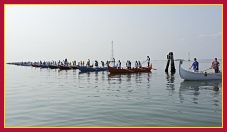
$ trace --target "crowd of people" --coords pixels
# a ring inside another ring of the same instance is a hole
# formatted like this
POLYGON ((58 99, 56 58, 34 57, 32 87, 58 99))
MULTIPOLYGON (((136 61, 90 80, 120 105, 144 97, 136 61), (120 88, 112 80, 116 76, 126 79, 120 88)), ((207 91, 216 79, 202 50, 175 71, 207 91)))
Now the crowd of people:
MULTIPOLYGON (((113 58, 112 61, 107 61, 107 65, 111 65, 109 64, 112 63, 112 67, 119 69, 123 68, 122 67, 121 62, 119 59, 117 63, 115 62, 115 58, 113 58)), ((146 60, 147 61, 145 61, 142 63, 139 61, 135 61, 135 66, 132 68, 142 68, 142 64, 144 63, 147 62, 147 66, 149 67, 151 63, 150 64, 150 59, 148 55, 146 60)), ((129 60, 126 61, 126 66, 124 66, 128 69, 131 69, 132 67, 132 62, 129 60)))
MULTIPOLYGON (((56 61, 41 61, 33 63, 33 64, 42 65, 48 65, 46 66, 50 65, 61 66, 59 65, 64 66, 78 66, 95 67, 104 67, 111 66, 118 69, 122 69, 122 65, 120 60, 119 59, 116 63, 115 61, 115 58, 111 58, 113 59, 110 61, 107 60, 106 63, 103 61, 102 60, 100 64, 96 59, 94 62, 89 61, 91 60, 89 58, 86 63, 85 65, 85 61, 80 61, 76 62, 76 60, 72 61, 68 61, 68 60, 66 57, 65 59, 61 61, 62 60, 56 61)), ((128 69, 135 68, 142 68, 142 64, 144 63, 147 62, 147 66, 149 66, 151 64, 149 56, 147 56, 147 59, 142 63, 141 62, 137 60, 136 59, 135 64, 134 66, 130 60, 128 60, 126 61, 126 65, 124 66, 128 69)))
MULTIPOLYGON (((56 61, 43 61, 33 62, 29 63, 29 64, 46 65, 53 65, 60 66, 58 65, 71 66, 81 66, 94 67, 99 67, 99 62, 96 59, 94 62, 94 66, 91 62, 89 58, 87 61, 85 66, 85 61, 78 61, 78 63, 77 64, 75 60, 71 62, 70 63, 67 59, 67 58, 62 61, 59 60, 58 62, 56 61)), ((151 57, 147 56, 147 59, 142 63, 141 62, 137 60, 135 61, 135 65, 133 66, 131 61, 129 60, 126 61, 125 66, 127 69, 138 68, 142 68, 142 64, 145 64, 143 63, 147 62, 147 66, 148 68, 151 64, 150 58, 151 57)), ((100 67, 104 67, 111 66, 118 69, 122 69, 122 65, 120 60, 119 59, 116 63, 115 60, 115 58, 112 58, 112 61, 106 61, 106 63, 103 61, 101 61, 101 65, 100 67)), ((217 59, 218 58, 214 58, 214 59, 211 64, 210 68, 206 70, 213 69, 215 74, 220 72, 219 68, 220 64, 217 59)), ((194 61, 190 67, 194 72, 198 72, 199 70, 199 61, 198 63, 197 58, 194 58, 194 61)), ((22 62, 18 64, 28 64, 27 62, 22 62)))
MULTIPOLYGON (((122 67, 121 62, 119 59, 116 63, 115 60, 115 58, 112 58, 112 61, 106 61, 106 63, 103 61, 101 61, 101 67, 110 66, 115 67, 113 68, 121 69, 122 67)), ((85 61, 79 61, 77 65, 80 66, 95 67, 99 67, 99 62, 96 60, 95 59, 94 64, 92 63, 91 62, 89 58, 86 63, 85 65, 85 61)), ((61 61, 59 60, 58 64, 56 62, 52 64, 60 65, 72 66, 71 65, 71 64, 74 65, 76 65, 76 61, 71 62, 73 63, 69 62, 68 63, 67 57, 65 60, 61 61)), ((147 61, 145 61, 142 63, 139 61, 135 61, 135 66, 133 68, 142 68, 142 64, 144 63, 147 62, 147 66, 148 66, 152 63, 150 63, 150 59, 148 55, 146 60, 147 61)), ((126 67, 127 69, 131 69, 132 67, 132 64, 130 60, 127 60, 126 63, 126 67)))

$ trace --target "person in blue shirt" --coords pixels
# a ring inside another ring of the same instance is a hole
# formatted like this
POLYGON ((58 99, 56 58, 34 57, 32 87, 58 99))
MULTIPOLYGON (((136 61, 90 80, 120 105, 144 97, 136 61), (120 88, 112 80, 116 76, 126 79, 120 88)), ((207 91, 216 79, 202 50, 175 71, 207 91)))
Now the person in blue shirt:
POLYGON ((198 63, 196 58, 194 58, 194 61, 191 67, 189 68, 193 68, 194 72, 198 71, 199 69, 199 63, 198 63))

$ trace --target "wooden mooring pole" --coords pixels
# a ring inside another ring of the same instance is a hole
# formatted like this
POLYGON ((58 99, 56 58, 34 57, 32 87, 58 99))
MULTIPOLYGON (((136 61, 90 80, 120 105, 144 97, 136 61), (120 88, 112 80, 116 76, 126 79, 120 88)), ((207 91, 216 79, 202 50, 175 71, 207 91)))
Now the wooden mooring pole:
POLYGON ((165 72, 168 72, 169 64, 171 61, 171 71, 170 71, 173 75, 176 71, 174 62, 173 53, 174 52, 169 52, 169 54, 167 56, 167 64, 165 70, 165 72))
POLYGON ((170 58, 168 54, 167 57, 167 64, 165 70, 166 73, 168 73, 169 64, 170 62, 170 58))

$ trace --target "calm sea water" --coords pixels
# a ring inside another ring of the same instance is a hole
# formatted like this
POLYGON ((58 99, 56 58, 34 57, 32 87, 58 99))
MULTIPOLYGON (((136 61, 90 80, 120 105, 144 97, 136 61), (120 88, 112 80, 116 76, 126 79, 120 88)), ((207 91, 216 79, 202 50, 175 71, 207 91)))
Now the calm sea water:
MULTIPOLYGON (((157 70, 152 70, 152 73, 127 74, 117 75, 112 75, 107 72, 99 72, 81 73, 77 70, 62 71, 49 69, 44 69, 29 67, 10 65, 6 65, 6 83, 5 92, 6 106, 5 123, 6 127, 31 126, 68 126, 78 127, 89 126, 89 127, 96 126, 101 127, 105 126, 112 127, 131 127, 135 126, 142 127, 172 127, 170 126, 185 127, 189 126, 196 127, 222 127, 222 81, 183 81, 180 77, 178 71, 178 62, 175 63, 177 72, 173 75, 164 73, 166 61, 152 61, 153 65, 157 70)), ((200 64, 200 69, 204 70, 210 67, 210 62, 204 62, 200 64)), ((183 66, 187 69, 190 65, 186 61, 183 66)))

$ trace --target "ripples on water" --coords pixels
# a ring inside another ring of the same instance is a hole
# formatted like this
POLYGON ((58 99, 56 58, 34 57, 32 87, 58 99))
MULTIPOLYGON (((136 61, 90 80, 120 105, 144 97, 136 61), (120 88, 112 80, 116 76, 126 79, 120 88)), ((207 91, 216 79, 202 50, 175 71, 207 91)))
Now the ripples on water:
POLYGON ((222 81, 200 81, 196 82, 184 81, 180 78, 178 73, 173 75, 164 73, 164 63, 160 63, 159 68, 151 73, 123 74, 110 74, 107 72, 99 72, 81 73, 77 70, 61 71, 57 70, 45 69, 7 65, 6 72, 6 122, 6 126, 119 126, 195 126, 222 126, 222 81))

